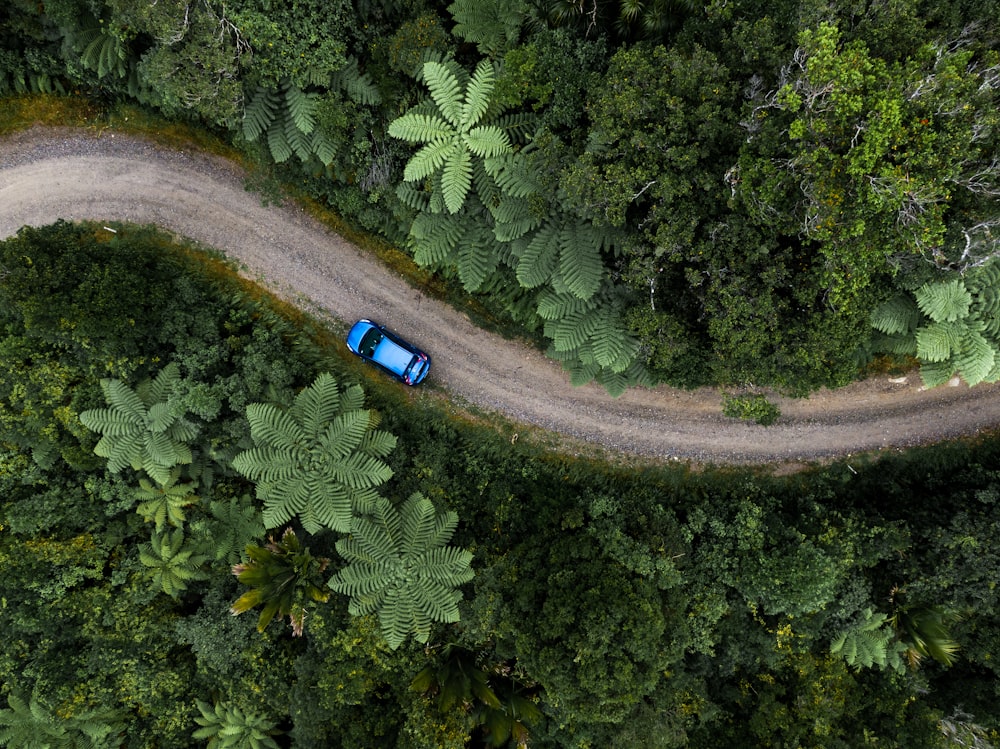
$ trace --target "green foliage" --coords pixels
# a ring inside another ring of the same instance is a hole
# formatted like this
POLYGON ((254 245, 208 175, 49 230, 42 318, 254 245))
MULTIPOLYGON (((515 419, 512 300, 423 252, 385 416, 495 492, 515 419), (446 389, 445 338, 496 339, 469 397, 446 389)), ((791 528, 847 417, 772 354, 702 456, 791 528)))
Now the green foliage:
POLYGON ((736 396, 724 393, 722 411, 725 416, 754 422, 763 426, 769 426, 775 422, 780 415, 780 408, 773 404, 763 395, 742 395, 736 396))
POLYGON ((271 404, 254 403, 247 406, 247 417, 256 447, 242 452, 233 459, 232 467, 255 482, 258 497, 265 502, 263 518, 266 528, 276 528, 296 515, 308 532, 315 533, 324 527, 343 532, 350 530, 352 514, 374 506, 377 497, 374 488, 392 477, 392 470, 381 460, 391 452, 397 442, 394 436, 376 429, 380 419, 375 412, 363 409, 364 393, 358 385, 342 388, 330 373, 322 373, 309 387, 302 389, 288 409, 271 404))
POLYGON ((276 615, 280 617, 288 616, 294 636, 302 635, 307 601, 325 602, 330 595, 316 584, 315 579, 327 566, 329 559, 313 557, 307 548, 303 547, 292 529, 287 527, 278 543, 270 536, 266 547, 250 545, 245 549, 250 561, 232 566, 232 572, 240 582, 252 587, 234 602, 231 608, 232 614, 237 615, 263 604, 257 626, 259 632, 263 632, 276 615))
POLYGON ((40 703, 33 697, 27 702, 15 693, 10 693, 7 698, 9 709, 0 710, 0 745, 15 749, 113 749, 121 745, 122 724, 118 715, 95 711, 77 714, 68 720, 63 719, 40 703))
MULTIPOLYGON (((210 540, 210 544, 214 551, 214 560, 219 561, 224 560, 232 564, 236 562, 251 542, 263 538, 265 530, 260 511, 254 505, 249 494, 241 497, 230 497, 228 501, 218 500, 211 501, 209 509, 212 519, 205 523, 204 533, 210 540)), ((200 528, 194 528, 195 532, 202 532, 200 528)))
POLYGON ((925 606, 901 606, 893 615, 892 623, 899 633, 900 639, 905 647, 905 655, 911 666, 916 667, 924 657, 929 657, 945 666, 951 666, 955 662, 960 645, 952 638, 950 630, 960 617, 940 606, 934 605, 925 606))
POLYGON ((744 121, 752 143, 729 176, 735 193, 760 222, 782 221, 782 231, 802 231, 826 258, 825 280, 837 307, 851 307, 860 293, 894 265, 917 255, 942 267, 958 262, 963 268, 982 259, 968 228, 982 226, 982 215, 991 215, 986 196, 992 189, 972 177, 991 156, 992 145, 979 135, 991 126, 996 116, 997 85, 985 69, 994 69, 994 54, 978 49, 974 37, 925 44, 900 62, 879 57, 861 40, 848 40, 835 23, 822 22, 815 28, 802 31, 784 85, 766 94, 757 90, 744 121), (966 242, 960 244, 948 225, 964 227, 966 242), (781 145, 774 139, 778 128, 790 138, 781 145), (969 63, 981 53, 986 67, 969 63))
POLYGON ((512 739, 519 745, 527 745, 529 738, 529 726, 542 720, 542 714, 537 705, 508 674, 512 669, 507 665, 491 668, 483 667, 475 652, 450 644, 444 647, 434 662, 428 665, 413 678, 410 689, 433 698, 442 715, 460 709, 468 711, 473 721, 482 728, 487 743, 492 746, 502 746, 512 739))
POLYGON ((880 349, 891 353, 916 356, 921 362, 921 373, 925 386, 933 387, 948 381, 957 371, 970 386, 1000 379, 1000 299, 996 286, 1000 273, 1000 263, 994 260, 967 272, 964 277, 943 279, 927 282, 910 293, 901 291, 874 310, 871 320, 872 326, 884 334, 876 343, 880 349))
POLYGON ((176 484, 180 477, 180 467, 175 467, 171 471, 168 481, 163 484, 154 484, 140 477, 140 488, 135 495, 142 500, 136 510, 146 521, 155 523, 155 531, 160 532, 168 524, 174 527, 181 527, 186 519, 184 508, 198 502, 199 498, 192 494, 197 485, 193 482, 176 484))
POLYGON ((425 144, 407 163, 404 172, 404 181, 419 182, 440 171, 440 187, 444 205, 451 214, 457 213, 464 203, 472 185, 473 157, 490 160, 513 151, 510 138, 502 127, 491 123, 500 113, 491 109, 491 96, 495 83, 495 72, 493 64, 485 60, 480 62, 471 78, 455 65, 429 61, 423 64, 422 76, 430 92, 435 107, 420 105, 389 124, 388 132, 391 136, 408 142, 425 144))
POLYGON ((294 155, 303 163, 315 158, 324 165, 330 164, 336 154, 333 145, 316 126, 316 111, 320 96, 315 93, 307 92, 293 84, 287 82, 277 90, 258 86, 249 98, 243 118, 243 136, 250 142, 261 140, 266 143, 272 157, 276 163, 285 162, 294 155))
POLYGON ((185 543, 184 531, 179 528, 165 533, 155 530, 150 541, 141 545, 139 551, 139 561, 147 568, 155 587, 170 596, 176 598, 185 591, 190 582, 207 579, 208 575, 201 567, 209 558, 185 543))
POLYGON ((495 59, 512 47, 518 40, 523 25, 528 17, 529 8, 525 0, 456 0, 447 8, 456 22, 453 33, 474 44, 482 55, 495 59))
POLYGON ((93 27, 82 31, 76 43, 85 45, 81 57, 81 64, 85 67, 95 71, 100 79, 112 74, 119 79, 127 74, 128 49, 119 35, 105 25, 103 21, 93 27))
POLYGON ((88 428, 103 435, 93 450, 97 455, 108 458, 107 469, 115 474, 129 465, 135 470, 143 470, 162 485, 170 481, 171 471, 177 464, 190 463, 193 455, 188 444, 197 434, 196 426, 184 418, 182 413, 170 401, 170 394, 180 380, 179 369, 175 362, 162 369, 152 381, 142 381, 134 391, 119 380, 101 379, 101 386, 109 408, 91 409, 79 414, 80 421, 88 428))
POLYGON ((193 738, 200 740, 208 739, 207 749, 279 749, 279 744, 272 738, 280 733, 276 728, 276 721, 256 712, 242 710, 236 706, 221 702, 213 705, 198 699, 197 706, 202 715, 194 719, 200 727, 193 734, 193 738))
POLYGON ((273 3, 241 1, 226 6, 222 12, 234 31, 236 47, 245 49, 250 56, 245 77, 262 86, 274 88, 287 82, 299 88, 328 85, 331 73, 343 68, 348 59, 347 52, 348 39, 358 21, 349 0, 297 0, 293 3, 273 3))
POLYGON ((238 125, 243 97, 240 75, 244 67, 250 60, 252 51, 241 31, 223 7, 207 3, 180 4, 176 3, 154 3, 147 8, 121 0, 111 0, 124 7, 123 28, 136 24, 128 32, 149 33, 161 40, 146 51, 137 65, 137 76, 129 82, 131 94, 144 103, 157 107, 169 116, 185 118, 195 115, 211 125, 235 130, 238 125))
POLYGON ((901 673, 904 668, 902 654, 906 647, 896 641, 895 633, 888 621, 888 615, 867 609, 863 612, 863 619, 850 628, 843 631, 832 640, 829 652, 841 655, 849 666, 857 668, 870 668, 877 665, 880 669, 890 668, 901 673))
POLYGON ((351 597, 349 612, 357 617, 377 612, 385 639, 394 650, 411 634, 420 642, 428 642, 432 622, 457 622, 459 618, 458 604, 462 594, 457 587, 473 579, 470 553, 447 545, 459 521, 455 512, 438 512, 430 501, 419 494, 413 494, 398 510, 385 500, 378 502, 371 517, 360 514, 352 523, 350 537, 337 542, 337 551, 350 563, 329 581, 329 588, 351 597))

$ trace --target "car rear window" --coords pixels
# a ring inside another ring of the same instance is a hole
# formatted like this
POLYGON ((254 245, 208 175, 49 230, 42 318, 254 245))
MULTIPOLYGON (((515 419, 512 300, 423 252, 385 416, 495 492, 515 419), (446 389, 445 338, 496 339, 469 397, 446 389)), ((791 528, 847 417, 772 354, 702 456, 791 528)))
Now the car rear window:
POLYGON ((365 356, 372 357, 376 348, 384 336, 377 328, 371 328, 363 337, 359 346, 359 353, 365 356))

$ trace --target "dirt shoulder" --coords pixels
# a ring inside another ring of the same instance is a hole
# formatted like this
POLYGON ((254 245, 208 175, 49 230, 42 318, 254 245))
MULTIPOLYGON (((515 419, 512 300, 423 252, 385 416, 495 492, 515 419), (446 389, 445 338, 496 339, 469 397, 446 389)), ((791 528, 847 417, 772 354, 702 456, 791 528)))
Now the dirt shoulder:
POLYGON ((713 390, 637 389, 614 400, 598 386, 573 387, 560 367, 530 347, 481 331, 460 313, 421 292, 294 206, 262 205, 260 197, 244 190, 244 175, 230 163, 197 153, 161 149, 143 140, 105 132, 37 128, 0 141, 0 239, 12 235, 23 225, 45 225, 59 219, 152 223, 221 251, 245 266, 245 273, 284 297, 345 322, 366 316, 387 324, 432 354, 434 364, 429 385, 418 397, 447 397, 461 405, 490 412, 620 454, 719 463, 796 463, 875 450, 900 448, 996 428, 1000 423, 1000 385, 944 387, 924 392, 915 375, 900 383, 884 377, 802 399, 773 398, 783 412, 779 421, 767 428, 722 417, 720 393, 713 390))

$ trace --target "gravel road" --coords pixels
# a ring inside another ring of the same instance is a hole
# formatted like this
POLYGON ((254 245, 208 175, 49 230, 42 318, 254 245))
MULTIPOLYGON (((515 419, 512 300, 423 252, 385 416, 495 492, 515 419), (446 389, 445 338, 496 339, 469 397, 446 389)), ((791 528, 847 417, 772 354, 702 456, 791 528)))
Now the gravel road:
POLYGON ((995 428, 1000 424, 1000 385, 943 387, 925 392, 914 374, 902 383, 882 377, 803 399, 774 398, 783 416, 769 428, 722 417, 720 394, 715 390, 636 389, 615 400, 597 386, 572 387, 561 368, 527 345, 483 332, 458 312, 423 293, 293 206, 263 206, 259 196, 245 191, 245 175, 231 163, 196 152, 166 150, 141 139, 107 131, 34 128, 0 141, 0 238, 6 238, 25 225, 41 226, 59 219, 151 223, 219 250, 242 263, 248 275, 286 298, 349 323, 366 316, 387 324, 433 355, 434 366, 426 388, 418 397, 443 397, 619 453, 651 458, 734 464, 792 464, 875 450, 899 448, 995 428))

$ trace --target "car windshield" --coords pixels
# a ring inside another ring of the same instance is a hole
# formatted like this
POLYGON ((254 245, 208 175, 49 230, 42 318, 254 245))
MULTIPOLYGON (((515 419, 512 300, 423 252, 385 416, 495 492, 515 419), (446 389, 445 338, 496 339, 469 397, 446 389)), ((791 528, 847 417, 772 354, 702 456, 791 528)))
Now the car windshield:
POLYGON ((383 338, 383 334, 376 328, 372 328, 363 336, 358 349, 360 354, 369 357, 373 356, 376 348, 383 338))

